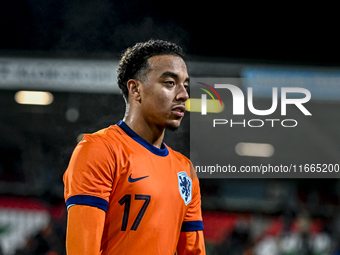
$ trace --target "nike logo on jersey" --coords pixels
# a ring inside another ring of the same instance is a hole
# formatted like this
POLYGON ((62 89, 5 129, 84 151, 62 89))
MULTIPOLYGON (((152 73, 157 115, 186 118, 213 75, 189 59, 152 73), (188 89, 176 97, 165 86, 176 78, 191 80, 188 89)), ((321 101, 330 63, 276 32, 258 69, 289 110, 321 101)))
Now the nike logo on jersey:
POLYGON ((145 176, 137 178, 135 178, 135 179, 131 177, 132 175, 131 173, 130 176, 128 178, 128 182, 133 183, 148 177, 150 176, 145 176))

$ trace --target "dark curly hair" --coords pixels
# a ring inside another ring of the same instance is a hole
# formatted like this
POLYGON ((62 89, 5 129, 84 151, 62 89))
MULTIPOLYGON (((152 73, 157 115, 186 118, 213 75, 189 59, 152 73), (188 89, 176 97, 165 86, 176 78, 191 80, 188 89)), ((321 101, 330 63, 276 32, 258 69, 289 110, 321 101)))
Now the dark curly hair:
POLYGON ((149 71, 148 59, 154 56, 163 55, 174 55, 179 57, 184 58, 184 54, 181 47, 173 43, 167 41, 159 40, 154 40, 152 39, 148 41, 143 43, 138 43, 132 47, 127 49, 122 55, 117 71, 117 82, 120 89, 127 103, 128 98, 128 94, 127 83, 129 79, 137 79, 141 81, 145 80, 147 72, 149 71))

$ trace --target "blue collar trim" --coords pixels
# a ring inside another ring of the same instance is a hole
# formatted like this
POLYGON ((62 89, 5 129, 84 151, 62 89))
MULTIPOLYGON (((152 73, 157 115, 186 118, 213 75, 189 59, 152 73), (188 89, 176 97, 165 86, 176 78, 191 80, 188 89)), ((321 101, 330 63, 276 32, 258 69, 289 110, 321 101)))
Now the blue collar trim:
POLYGON ((122 130, 134 140, 140 144, 148 150, 154 154, 160 156, 166 156, 170 153, 169 152, 163 141, 160 149, 154 146, 146 141, 133 131, 124 121, 120 120, 117 124, 122 130))

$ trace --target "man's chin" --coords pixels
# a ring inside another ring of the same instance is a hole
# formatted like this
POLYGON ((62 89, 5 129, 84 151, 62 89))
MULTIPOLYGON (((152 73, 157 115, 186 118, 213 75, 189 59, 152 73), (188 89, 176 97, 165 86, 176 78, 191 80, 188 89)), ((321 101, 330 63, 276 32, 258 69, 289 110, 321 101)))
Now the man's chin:
POLYGON ((171 131, 175 131, 178 130, 179 126, 180 128, 180 121, 175 121, 171 122, 167 122, 166 125, 166 129, 171 131))

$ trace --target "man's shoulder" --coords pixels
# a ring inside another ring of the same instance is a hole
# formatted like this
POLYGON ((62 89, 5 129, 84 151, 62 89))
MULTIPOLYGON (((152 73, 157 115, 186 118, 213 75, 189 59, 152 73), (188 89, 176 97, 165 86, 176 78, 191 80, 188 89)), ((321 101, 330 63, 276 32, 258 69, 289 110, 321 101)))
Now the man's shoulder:
POLYGON ((190 169, 190 177, 192 178, 196 178, 197 180, 197 175, 194 169, 194 167, 189 158, 184 155, 181 153, 172 149, 168 146, 167 146, 169 151, 171 151, 171 155, 172 153, 173 157, 175 157, 185 165, 189 167, 190 169))
POLYGON ((101 129, 93 133, 92 134, 92 135, 97 136, 104 138, 108 138, 108 136, 117 132, 118 126, 116 125, 111 125, 111 126, 101 129))
POLYGON ((171 148, 167 145, 166 145, 170 153, 169 154, 181 161, 186 162, 184 163, 189 163, 190 165, 190 160, 183 154, 182 153, 171 148))
POLYGON ((110 143, 119 141, 122 135, 121 131, 117 125, 111 125, 111 126, 98 130, 98 131, 91 134, 89 135, 95 139, 99 139, 105 142, 105 141, 110 143))
POLYGON ((121 135, 116 125, 113 125, 99 130, 93 133, 85 134, 84 135, 82 139, 79 143, 78 145, 84 144, 88 144, 95 147, 101 146, 105 146, 112 147, 113 144, 115 144, 120 141, 119 136, 122 136, 121 135))

